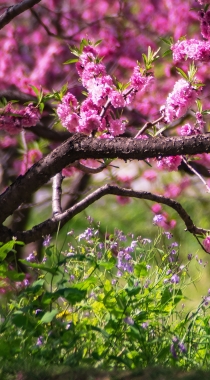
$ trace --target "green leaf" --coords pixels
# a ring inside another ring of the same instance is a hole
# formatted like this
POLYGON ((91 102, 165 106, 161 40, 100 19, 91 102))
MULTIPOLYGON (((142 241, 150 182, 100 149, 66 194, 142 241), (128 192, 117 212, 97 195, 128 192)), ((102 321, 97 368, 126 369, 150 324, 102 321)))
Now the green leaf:
POLYGON ((106 331, 96 326, 92 325, 86 325, 88 329, 89 328, 91 329, 89 330, 100 332, 104 337, 104 338, 108 339, 110 336, 106 331))
POLYGON ((95 47, 99 45, 102 41, 102 39, 98 40, 94 43, 94 45, 95 47))
POLYGON ((13 246, 14 248, 15 244, 24 245, 24 243, 13 240, 12 240, 0 247, 0 260, 2 260, 3 261, 6 257, 9 252, 13 250, 13 246))
POLYGON ((48 323, 52 322, 53 318, 57 315, 58 311, 57 309, 53 309, 52 311, 48 312, 45 313, 41 319, 40 323, 45 324, 43 323, 48 323))
POLYGON ((172 53, 171 49, 169 49, 165 51, 162 55, 162 57, 168 56, 168 55, 172 54, 172 53))
POLYGON ((9 357, 10 353, 10 347, 7 341, 3 341, 1 338, 0 345, 0 357, 7 358, 9 357))
POLYGON ((32 283, 32 285, 27 289, 31 291, 32 289, 33 293, 37 293, 42 287, 43 289, 43 286, 45 281, 44 279, 40 279, 32 283))
POLYGON ((43 305, 48 305, 52 302, 56 301, 57 297, 58 299, 60 295, 56 293, 45 292, 43 296, 41 301, 43 305))
POLYGON ((44 264, 31 263, 26 260, 22 259, 20 259, 18 260, 27 266, 33 268, 39 269, 45 271, 54 275, 58 272, 57 268, 50 268, 48 267, 44 264))
POLYGON ((146 267, 146 263, 138 263, 140 264, 136 264, 134 268, 134 273, 138 278, 140 277, 144 277, 148 275, 148 272, 146 267))
POLYGON ((48 257, 51 257, 53 253, 52 248, 52 246, 50 246, 46 248, 45 252, 48 257))
POLYGON ((133 286, 135 287, 131 287, 125 288, 125 289, 128 295, 131 296, 136 295, 140 292, 141 288, 140 286, 133 286))
POLYGON ((40 113, 42 113, 44 109, 44 105, 45 106, 43 102, 42 101, 39 105, 39 109, 40 113))
POLYGON ((114 266, 115 268, 116 262, 116 261, 114 258, 113 260, 111 259, 107 262, 108 261, 103 261, 99 263, 99 268, 101 267, 107 270, 111 270, 114 266))
POLYGON ((14 270, 10 270, 12 271, 8 271, 7 270, 6 275, 10 280, 18 282, 19 281, 23 281, 25 277, 25 274, 23 273, 19 273, 14 270))
POLYGON ((72 305, 73 305, 78 302, 82 301, 86 296, 87 292, 86 290, 82 290, 71 287, 72 288, 65 288, 62 293, 64 298, 72 305))
POLYGON ((170 301, 171 301, 172 297, 172 293, 170 291, 168 287, 166 288, 165 288, 162 294, 161 299, 161 305, 164 305, 170 301))
POLYGON ((188 77, 186 73, 180 68, 176 67, 176 68, 178 72, 182 77, 188 81, 188 77))
POLYGON ((4 263, 1 263, 0 268, 0 277, 2 278, 6 278, 7 276, 8 268, 7 270, 8 264, 4 263))
POLYGON ((92 276, 89 277, 83 281, 81 282, 79 282, 73 285, 72 288, 73 288, 84 290, 88 290, 92 284, 93 285, 94 285, 98 283, 98 279, 96 277, 92 276))
POLYGON ((39 96, 40 90, 35 86, 31 85, 30 86, 33 90, 37 96, 38 98, 39 96))
POLYGON ((78 62, 78 58, 73 58, 75 59, 70 59, 63 63, 63 64, 67 65, 65 64, 70 64, 78 62))
POLYGON ((22 328, 26 328, 28 324, 28 318, 25 314, 24 315, 22 311, 16 311, 12 316, 12 321, 16 327, 22 328))

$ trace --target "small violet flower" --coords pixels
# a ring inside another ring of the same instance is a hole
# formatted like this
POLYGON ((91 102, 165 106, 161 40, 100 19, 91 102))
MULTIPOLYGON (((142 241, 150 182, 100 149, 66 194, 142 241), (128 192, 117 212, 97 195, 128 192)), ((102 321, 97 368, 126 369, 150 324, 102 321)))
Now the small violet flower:
POLYGON ((171 280, 170 278, 171 283, 178 284, 180 281, 180 277, 176 274, 174 274, 171 278, 171 280))
POLYGON ((130 317, 126 317, 125 319, 124 317, 124 322, 130 325, 134 325, 134 320, 130 317))

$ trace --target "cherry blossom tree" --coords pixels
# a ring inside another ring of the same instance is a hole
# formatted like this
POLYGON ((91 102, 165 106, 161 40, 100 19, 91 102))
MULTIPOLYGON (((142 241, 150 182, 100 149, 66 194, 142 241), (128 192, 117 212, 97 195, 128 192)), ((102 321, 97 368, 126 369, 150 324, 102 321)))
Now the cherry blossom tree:
POLYGON ((133 197, 153 201, 154 223, 166 229, 173 228, 174 224, 162 210, 161 204, 173 208, 184 222, 186 230, 195 236, 204 238, 203 249, 210 253, 209 230, 197 226, 182 206, 175 198, 191 184, 186 172, 196 176, 204 190, 209 192, 210 136, 208 132, 209 99, 210 13, 208 1, 178 0, 148 0, 144 2, 120 0, 82 1, 30 0, 16 1, 10 7, 0 0, 2 13, 0 17, 1 41, 0 82, 0 146, 1 150, 0 241, 5 242, 15 238, 26 243, 45 240, 76 215, 107 194, 113 194, 121 204, 133 197), (149 181, 154 181, 158 172, 183 170, 179 183, 174 186, 168 186, 164 193, 133 189, 133 178, 112 176, 115 159, 126 161, 134 160, 142 176, 149 181), (52 214, 30 229, 25 228, 30 207, 35 207, 33 195, 47 184, 51 186, 52 214), (87 183, 96 173, 105 173, 106 183, 87 193, 87 183), (64 199, 61 194, 66 181, 71 181, 69 194, 64 199))

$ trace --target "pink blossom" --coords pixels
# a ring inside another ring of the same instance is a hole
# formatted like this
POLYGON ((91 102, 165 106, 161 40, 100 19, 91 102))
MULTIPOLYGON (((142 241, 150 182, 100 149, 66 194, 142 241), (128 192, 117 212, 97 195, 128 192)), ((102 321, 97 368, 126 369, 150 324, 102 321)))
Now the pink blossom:
POLYGON ((176 44, 172 45, 171 49, 173 52, 173 58, 175 62, 179 62, 186 59, 190 59, 194 61, 199 61, 208 62, 210 58, 210 45, 209 41, 201 41, 194 39, 189 39, 191 40, 186 40, 178 41, 176 44))
POLYGON ((110 124, 109 131, 112 136, 117 136, 124 133, 125 131, 125 126, 126 122, 122 118, 114 120, 115 119, 110 118, 109 121, 109 126, 110 124))
POLYGON ((91 132, 100 130, 102 123, 100 115, 97 115, 94 111, 90 111, 86 113, 81 113, 81 118, 80 116, 79 124, 77 128, 77 132, 82 133, 89 135, 91 132))
POLYGON ((89 97, 87 97, 82 103, 80 109, 80 113, 86 113, 90 111, 90 109, 93 113, 93 110, 96 114, 100 113, 101 109, 101 107, 96 105, 97 104, 94 104, 92 99, 89 97))
POLYGON ((210 236, 207 236, 203 241, 203 245, 205 249, 209 254, 210 252, 210 236))
POLYGON ((76 111, 78 107, 78 102, 76 98, 72 93, 68 92, 67 91, 66 95, 64 95, 62 99, 62 103, 68 105, 72 110, 76 111))
POLYGON ((76 132, 78 127, 79 121, 79 116, 74 112, 70 114, 67 117, 62 120, 62 125, 70 132, 76 132))
POLYGON ((110 95, 109 93, 109 98, 114 108, 124 107, 125 105, 125 98, 124 100, 123 94, 117 91, 111 91, 110 95))
POLYGON ((156 180, 157 178, 157 174, 154 170, 150 169, 149 170, 145 170, 143 174, 143 177, 148 180, 152 182, 156 180))
POLYGON ((141 135, 140 135, 136 138, 139 139, 145 140, 149 138, 147 135, 143 134, 141 135))
POLYGON ((196 115, 195 113, 197 124, 199 125, 200 131, 198 132, 202 132, 204 127, 206 123, 203 118, 203 116, 200 112, 196 112, 196 115))
POLYGON ((187 134, 187 136, 194 135, 196 134, 196 130, 195 129, 190 123, 187 123, 182 126, 183 127, 178 128, 178 134, 182 136, 186 136, 187 134))
POLYGON ((31 166, 42 158, 42 152, 38 149, 30 149, 23 157, 23 159, 21 163, 20 170, 20 174, 25 174, 25 173, 31 166))
POLYGON ((27 127, 36 126, 36 125, 40 119, 41 116, 39 111, 38 108, 34 107, 32 103, 25 108, 22 114, 23 116, 21 120, 21 123, 23 127, 27 127))
POLYGON ((123 205, 127 204, 131 202, 131 198, 123 196, 117 196, 117 202, 122 205, 123 205))
POLYGON ((75 111, 77 110, 78 104, 78 103, 74 95, 69 92, 64 96, 63 97, 61 103, 58 105, 57 112, 63 126, 68 129, 69 132, 75 132, 77 128, 79 121, 79 117, 75 111))
POLYGON ((182 190, 180 186, 172 183, 173 184, 169 184, 165 186, 164 192, 164 196, 170 198, 175 198, 179 196, 182 190))
POLYGON ((160 214, 160 213, 162 210, 162 206, 160 204, 156 203, 157 204, 152 205, 151 210, 156 214, 160 214))
POLYGON ((168 156, 170 157, 165 157, 157 161, 157 167, 162 170, 166 170, 170 171, 177 170, 179 165, 181 164, 182 158, 181 156, 168 156))
POLYGON ((153 81, 153 76, 151 75, 147 75, 149 76, 143 75, 140 71, 140 70, 139 66, 135 66, 137 67, 134 67, 133 73, 130 80, 131 85, 135 91, 141 91, 145 90, 148 85, 150 85, 153 81))
POLYGON ((67 168, 62 169, 62 175, 65 177, 69 177, 73 176, 73 174, 77 171, 78 171, 75 167, 69 166, 65 167, 67 168))
POLYGON ((20 133, 23 128, 24 127, 28 127, 35 126, 39 120, 41 115, 40 116, 39 110, 35 107, 34 107, 32 103, 30 104, 24 109, 18 110, 20 109, 14 109, 10 103, 8 103, 3 110, 0 116, 0 131, 1 129, 10 134, 15 134, 20 133))
POLYGON ((9 147, 15 146, 17 145, 17 141, 15 137, 5 136, 4 137, 0 139, 0 147, 1 149, 5 149, 9 147))
POLYGON ((97 64, 93 62, 90 62, 86 64, 82 74, 82 83, 84 87, 88 87, 88 84, 91 79, 95 79, 100 76, 100 77, 106 75, 106 70, 104 65, 102 64, 97 64))
POLYGON ((190 83, 183 79, 179 79, 175 84, 172 92, 167 96, 165 107, 161 107, 161 111, 163 112, 166 122, 170 122, 177 118, 179 118, 183 116, 192 105, 196 99, 197 95, 197 91, 194 89, 190 83))

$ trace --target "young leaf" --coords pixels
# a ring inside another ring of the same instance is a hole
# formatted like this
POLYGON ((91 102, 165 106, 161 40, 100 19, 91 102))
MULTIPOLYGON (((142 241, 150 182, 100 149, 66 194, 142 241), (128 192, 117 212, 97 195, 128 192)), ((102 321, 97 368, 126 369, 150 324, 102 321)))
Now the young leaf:
POLYGON ((52 321, 58 312, 58 310, 56 309, 51 310, 53 311, 47 312, 45 313, 41 319, 40 323, 42 324, 47 323, 53 322, 52 321))

